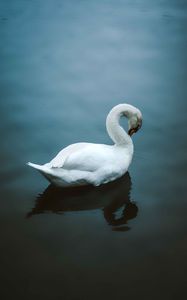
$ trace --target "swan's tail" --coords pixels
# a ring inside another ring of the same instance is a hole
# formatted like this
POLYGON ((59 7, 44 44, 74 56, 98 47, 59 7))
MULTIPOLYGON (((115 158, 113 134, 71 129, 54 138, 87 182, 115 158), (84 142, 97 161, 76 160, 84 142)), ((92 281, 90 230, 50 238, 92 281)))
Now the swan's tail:
POLYGON ((38 170, 41 171, 45 172, 47 169, 45 166, 40 165, 29 162, 26 164, 33 168, 38 170))
POLYGON ((53 175, 53 171, 48 167, 45 165, 40 165, 29 162, 26 164, 33 168, 37 170, 41 173, 46 177, 48 175, 53 175))
POLYGON ((51 182, 54 177, 52 170, 45 165, 40 165, 29 162, 26 164, 33 168, 39 171, 45 178, 51 182))
POLYGON ((62 186, 66 186, 68 185, 67 182, 63 181, 63 179, 61 178, 63 174, 63 170, 59 168, 60 169, 55 169, 51 168, 48 164, 42 165, 35 164, 30 162, 29 162, 26 164, 40 172, 47 180, 56 185, 62 186))

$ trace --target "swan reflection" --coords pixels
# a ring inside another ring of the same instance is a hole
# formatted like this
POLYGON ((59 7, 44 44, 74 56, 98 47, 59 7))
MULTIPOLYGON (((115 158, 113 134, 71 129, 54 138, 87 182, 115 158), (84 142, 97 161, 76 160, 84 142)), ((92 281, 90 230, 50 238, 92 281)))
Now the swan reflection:
POLYGON ((87 186, 68 188, 59 188, 52 185, 49 185, 45 191, 37 197, 36 201, 35 206, 27 215, 27 217, 31 217, 34 215, 44 213, 46 212, 59 213, 63 214, 64 212, 77 211, 89 210, 102 209, 104 217, 108 224, 113 227, 111 228, 116 231, 127 231, 131 228, 127 224, 129 220, 135 218, 138 212, 138 208, 136 204, 130 200, 131 183, 131 179, 129 173, 126 173, 124 176, 117 180, 108 184, 99 187, 87 186), (120 214, 120 216, 116 215, 120 214))

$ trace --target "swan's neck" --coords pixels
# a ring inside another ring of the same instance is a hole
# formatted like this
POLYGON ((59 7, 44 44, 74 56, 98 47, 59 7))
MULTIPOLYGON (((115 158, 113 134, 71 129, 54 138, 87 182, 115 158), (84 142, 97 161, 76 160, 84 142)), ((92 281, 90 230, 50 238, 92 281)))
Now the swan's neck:
POLYGON ((120 104, 116 106, 109 112, 109 113, 106 120, 106 125, 107 131, 110 137, 116 145, 133 145, 132 140, 131 138, 121 126, 119 123, 120 117, 122 116, 126 116, 129 120, 132 115, 131 108, 131 106, 127 104, 120 104))

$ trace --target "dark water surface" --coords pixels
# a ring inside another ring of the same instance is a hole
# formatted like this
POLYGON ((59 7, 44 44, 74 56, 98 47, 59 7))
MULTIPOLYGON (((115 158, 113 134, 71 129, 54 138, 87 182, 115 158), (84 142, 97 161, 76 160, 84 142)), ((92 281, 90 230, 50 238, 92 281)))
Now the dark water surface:
POLYGON ((1 226, 0 264, 1 270, 0 289, 1 299, 54 299, 77 300, 87 299, 186 299, 187 269, 187 197, 186 193, 187 155, 186 147, 187 107, 187 2, 178 0, 155 1, 151 0, 134 1, 120 0, 69 1, 55 0, 51 1, 1 0, 0 4, 1 74, 0 88, 1 134, 0 167, 1 185, 0 214, 1 226), (116 182, 99 188, 61 190, 49 187, 47 181, 24 164, 28 161, 43 163, 49 161, 60 149, 71 143, 82 141, 105 143, 111 143, 105 129, 105 119, 108 112, 113 106, 122 102, 126 102, 136 105, 143 113, 144 121, 142 130, 134 136, 135 152, 134 159, 128 174, 116 182))

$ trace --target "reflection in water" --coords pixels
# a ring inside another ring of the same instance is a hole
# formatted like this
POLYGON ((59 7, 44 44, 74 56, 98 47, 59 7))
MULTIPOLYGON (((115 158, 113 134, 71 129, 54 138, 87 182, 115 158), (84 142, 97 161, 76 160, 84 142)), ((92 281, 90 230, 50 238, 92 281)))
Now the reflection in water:
POLYGON ((61 213, 71 211, 80 211, 87 210, 102 209, 104 217, 108 224, 112 226, 113 230, 118 231, 127 231, 131 228, 128 226, 120 226, 127 224, 128 220, 135 218, 137 216, 138 208, 135 203, 130 201, 131 181, 129 173, 126 173, 124 176, 117 180, 108 184, 98 187, 89 186, 85 186, 69 188, 60 188, 50 185, 48 187, 43 193, 38 196, 36 201, 35 206, 27 215, 28 218, 36 214, 40 214, 46 212, 61 213), (122 209, 121 216, 117 218, 116 214, 120 209, 122 209))

